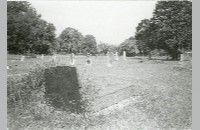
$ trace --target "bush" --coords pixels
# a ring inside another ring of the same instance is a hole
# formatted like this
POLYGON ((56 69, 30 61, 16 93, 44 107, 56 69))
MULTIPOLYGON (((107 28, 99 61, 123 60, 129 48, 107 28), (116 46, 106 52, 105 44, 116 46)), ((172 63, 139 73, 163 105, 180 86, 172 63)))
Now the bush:
POLYGON ((32 65, 32 67, 29 72, 28 75, 21 76, 20 78, 12 77, 8 77, 7 82, 7 104, 8 110, 16 109, 19 108, 24 109, 27 104, 29 103, 32 98, 32 92, 36 90, 40 90, 42 85, 43 85, 44 80, 44 76, 43 76, 45 68, 49 67, 50 66, 55 66, 54 63, 50 62, 52 63, 46 63, 38 64, 40 63, 35 63, 35 65, 32 65))

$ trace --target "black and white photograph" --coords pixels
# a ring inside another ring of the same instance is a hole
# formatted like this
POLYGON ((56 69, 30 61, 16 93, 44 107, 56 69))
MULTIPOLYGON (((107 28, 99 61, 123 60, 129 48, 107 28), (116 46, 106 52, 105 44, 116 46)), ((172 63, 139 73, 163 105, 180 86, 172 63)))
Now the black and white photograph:
POLYGON ((192 130, 192 0, 180 0, 174 1, 168 0, 153 0, 149 1, 139 0, 131 1, 77 0, 73 1, 69 0, 48 0, 7 1, 7 88, 7 130, 192 130))

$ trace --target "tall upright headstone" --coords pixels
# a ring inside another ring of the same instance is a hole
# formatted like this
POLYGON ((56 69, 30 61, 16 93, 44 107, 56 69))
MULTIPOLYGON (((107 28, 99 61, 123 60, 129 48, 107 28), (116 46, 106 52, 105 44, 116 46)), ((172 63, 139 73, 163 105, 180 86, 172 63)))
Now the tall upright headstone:
POLYGON ((126 51, 123 51, 123 59, 126 60, 127 60, 126 57, 126 51))
POLYGON ((183 61, 184 59, 184 54, 181 54, 180 57, 180 61, 183 61))
POLYGON ((107 55, 107 67, 112 67, 112 63, 113 61, 112 57, 112 53, 110 52, 108 52, 107 55))
POLYGON ((115 54, 115 60, 119 60, 118 53, 117 51, 115 54))
POLYGON ((74 54, 75 53, 71 53, 70 56, 70 65, 75 65, 74 54))
POLYGON ((26 56, 21 56, 21 57, 20 61, 24 61, 25 57, 26 56))

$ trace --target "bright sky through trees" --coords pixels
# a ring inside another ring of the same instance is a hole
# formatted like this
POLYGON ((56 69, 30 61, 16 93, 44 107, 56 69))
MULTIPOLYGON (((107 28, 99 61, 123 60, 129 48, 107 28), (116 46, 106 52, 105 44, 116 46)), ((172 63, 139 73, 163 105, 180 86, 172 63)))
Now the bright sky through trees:
POLYGON ((146 18, 151 18, 155 5, 156 1, 29 1, 37 11, 40 15, 41 14, 43 19, 54 24, 57 30, 56 31, 57 37, 65 28, 69 27, 74 28, 78 30, 85 35, 90 34, 96 37, 97 42, 101 41, 109 44, 113 44, 118 45, 131 36, 134 36, 136 29, 135 29, 140 21, 146 18))

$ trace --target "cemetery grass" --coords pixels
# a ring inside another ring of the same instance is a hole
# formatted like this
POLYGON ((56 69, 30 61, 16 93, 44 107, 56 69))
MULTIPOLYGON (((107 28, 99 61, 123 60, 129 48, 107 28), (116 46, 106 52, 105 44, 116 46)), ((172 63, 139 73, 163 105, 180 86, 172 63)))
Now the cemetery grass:
MULTIPOLYGON (((140 63, 138 59, 128 58, 126 62, 121 59, 113 63, 113 67, 110 68, 106 67, 106 57, 92 58, 93 63, 91 67, 85 66, 85 61, 84 57, 77 57, 76 65, 81 82, 85 88, 82 93, 84 94, 86 99, 90 100, 95 102, 95 96, 103 96, 118 90, 132 85, 134 89, 134 97, 140 97, 136 103, 129 104, 128 106, 121 110, 116 110, 111 112, 107 115, 103 115, 95 116, 84 114, 77 115, 66 112, 62 112, 54 111, 53 108, 41 103, 43 100, 43 91, 42 93, 43 86, 31 92, 32 97, 29 98, 35 100, 30 100, 26 108, 21 109, 18 107, 14 110, 10 108, 8 110, 8 127, 11 129, 54 129, 58 128, 63 129, 96 129, 101 126, 110 125, 108 122, 116 121, 120 126, 119 122, 125 121, 127 117, 134 117, 130 120, 134 122, 140 122, 138 127, 132 128, 130 125, 129 129, 140 129, 145 127, 141 127, 146 121, 145 120, 156 122, 155 127, 158 129, 191 129, 192 117, 192 72, 188 69, 174 69, 174 67, 178 65, 177 61, 156 62, 147 60, 141 63, 140 63), (144 115, 139 117, 134 110, 144 115), (99 89, 98 93, 95 92, 99 89)), ((7 71, 8 79, 18 80, 24 77, 24 75, 16 75, 19 74, 29 73, 30 69, 35 65, 44 63, 51 59, 50 55, 45 57, 44 61, 39 58, 27 59, 25 63, 20 61, 20 56, 12 55, 8 55, 8 60, 7 62, 11 69, 7 71), (11 77, 16 74, 15 78, 11 77)), ((69 59, 64 56, 59 56, 57 63, 60 65, 69 65, 68 63, 69 59)))

